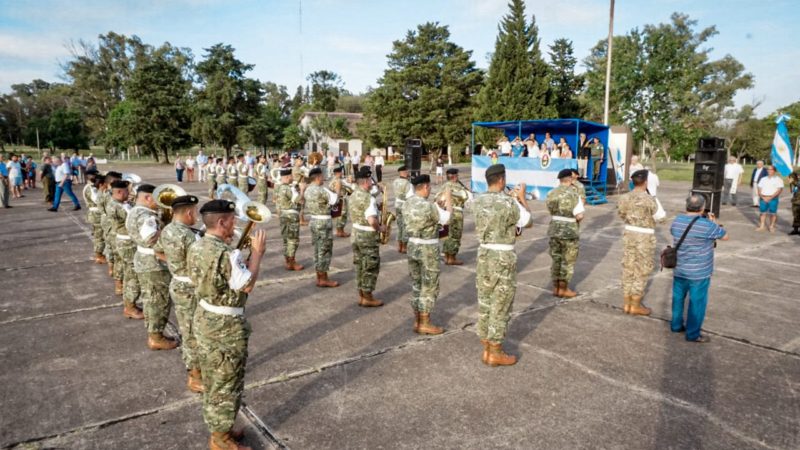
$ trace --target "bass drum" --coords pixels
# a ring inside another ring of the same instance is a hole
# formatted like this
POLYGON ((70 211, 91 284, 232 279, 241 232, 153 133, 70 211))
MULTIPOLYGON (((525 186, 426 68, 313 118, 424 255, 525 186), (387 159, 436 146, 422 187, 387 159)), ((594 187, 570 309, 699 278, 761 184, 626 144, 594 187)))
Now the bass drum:
POLYGON ((344 207, 344 199, 340 198, 335 205, 331 206, 331 216, 332 218, 336 218, 341 217, 344 207))
POLYGON ((252 177, 248 177, 248 192, 249 192, 253 191, 257 184, 257 182, 256 178, 252 177))

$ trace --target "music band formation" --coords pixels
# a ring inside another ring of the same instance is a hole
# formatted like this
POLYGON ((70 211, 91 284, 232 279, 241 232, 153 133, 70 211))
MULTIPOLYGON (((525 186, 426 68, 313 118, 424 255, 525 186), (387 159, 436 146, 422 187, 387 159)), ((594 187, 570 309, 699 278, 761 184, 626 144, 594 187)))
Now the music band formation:
MULTIPOLYGON (((212 449, 236 449, 242 433, 232 430, 242 395, 250 327, 243 311, 256 282, 266 243, 266 233, 253 225, 269 221, 272 214, 266 206, 268 188, 273 188, 273 200, 280 227, 286 271, 305 270, 295 259, 301 225, 307 223, 311 233, 317 287, 334 288, 340 284, 329 278, 334 236, 350 238, 359 306, 370 309, 384 305, 374 294, 380 270, 380 245, 389 243, 393 223, 397 225, 397 250, 408 256, 414 333, 433 336, 445 332, 431 320, 439 294, 440 251, 446 265, 463 265, 459 258, 465 209, 473 214, 478 242, 476 285, 479 315, 477 330, 482 346, 481 362, 492 367, 516 364, 516 357, 502 350, 516 289, 517 257, 514 248, 517 237, 533 223, 526 199, 524 183, 509 189, 504 165, 498 163, 486 169, 487 192, 476 196, 459 181, 458 168, 447 169, 447 181, 432 200, 431 178, 424 174, 410 178, 408 167, 402 166, 391 186, 395 202, 391 212, 388 187, 374 181, 370 167, 362 166, 347 180, 341 166, 333 169, 326 184, 319 158, 310 157, 306 167, 301 160, 270 170, 263 157, 257 161, 254 181, 235 161, 225 167, 220 159, 206 166, 210 200, 200 207, 199 198, 172 184, 152 186, 133 174, 86 172, 89 182, 82 193, 89 207, 87 219, 92 225, 95 261, 106 265, 115 283, 115 293, 123 298, 123 317, 144 321, 150 350, 169 350, 178 347, 178 341, 163 334, 173 305, 181 337, 180 346, 190 392, 203 393, 203 416, 211 434, 209 444, 212 449), (257 200, 250 200, 247 192, 257 188, 257 200), (352 222, 351 233, 344 231, 348 221, 352 222)), ((633 173, 634 190, 620 198, 619 214, 625 223, 623 268, 624 312, 638 316, 650 313, 641 303, 655 248, 654 223, 666 216, 657 200, 646 192, 647 171, 633 173)), ((569 299, 579 294, 569 288, 578 254, 580 223, 584 215, 585 193, 577 170, 566 169, 558 173, 559 185, 547 194, 546 205, 551 217, 548 227, 553 295, 569 299)))

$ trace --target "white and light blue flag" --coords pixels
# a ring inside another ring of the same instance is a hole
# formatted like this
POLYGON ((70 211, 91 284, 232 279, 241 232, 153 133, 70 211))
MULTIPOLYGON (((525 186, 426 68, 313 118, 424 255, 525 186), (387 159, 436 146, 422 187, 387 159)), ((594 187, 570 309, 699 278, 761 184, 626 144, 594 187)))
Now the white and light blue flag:
POLYGON ((792 173, 793 153, 789 136, 785 121, 790 119, 790 115, 782 114, 776 120, 776 131, 772 145, 771 160, 777 171, 783 176, 788 176, 792 173))
MULTIPOLYGON (((534 199, 544 200, 549 192, 560 184, 557 177, 559 170, 577 168, 577 159, 563 159, 555 158, 546 160, 544 167, 540 158, 517 157, 503 157, 498 159, 498 163, 504 164, 506 171, 506 183, 509 188, 523 182, 526 184, 526 192, 532 195, 534 199)), ((482 193, 488 190, 485 175, 486 169, 492 165, 492 158, 487 156, 472 156, 471 186, 473 193, 482 193)))

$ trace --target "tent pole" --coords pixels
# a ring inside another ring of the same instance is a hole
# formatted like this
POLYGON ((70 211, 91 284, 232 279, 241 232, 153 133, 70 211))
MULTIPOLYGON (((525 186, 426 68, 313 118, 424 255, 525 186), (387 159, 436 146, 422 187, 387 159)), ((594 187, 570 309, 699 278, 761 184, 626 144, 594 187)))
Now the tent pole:
POLYGON ((474 156, 475 146, 475 138, 474 134, 475 126, 476 125, 472 124, 471 131, 471 142, 470 155, 473 156, 474 156))
POLYGON ((604 123, 607 127, 609 124, 609 99, 610 93, 611 71, 612 53, 613 31, 614 7, 614 0, 610 0, 609 32, 608 36, 607 51, 606 83, 605 86, 604 113, 604 123))

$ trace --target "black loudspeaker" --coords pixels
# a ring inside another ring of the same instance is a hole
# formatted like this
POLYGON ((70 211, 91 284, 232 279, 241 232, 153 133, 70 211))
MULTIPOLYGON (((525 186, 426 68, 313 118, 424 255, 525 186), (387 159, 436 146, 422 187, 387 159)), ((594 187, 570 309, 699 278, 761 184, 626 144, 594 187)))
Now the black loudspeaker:
POLYGON ((692 189, 692 193, 703 194, 706 198, 706 209, 712 212, 719 218, 720 203, 724 181, 724 169, 727 158, 727 153, 724 146, 724 139, 711 137, 699 139, 698 146, 695 156, 695 163, 692 189))
POLYGON ((420 139, 407 139, 404 154, 405 164, 412 177, 418 175, 421 169, 422 161, 422 143, 420 139))

